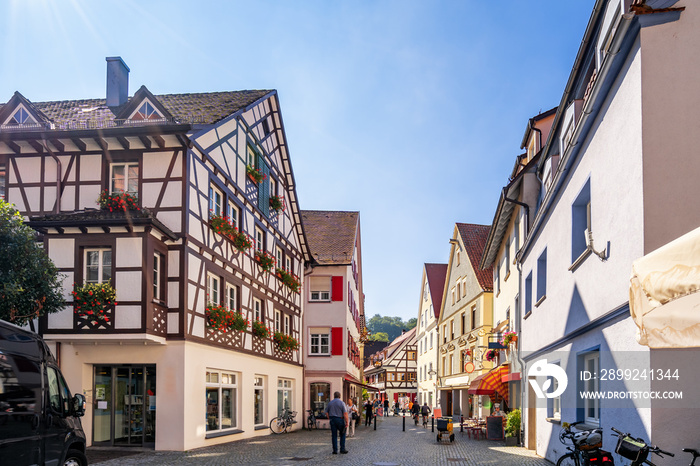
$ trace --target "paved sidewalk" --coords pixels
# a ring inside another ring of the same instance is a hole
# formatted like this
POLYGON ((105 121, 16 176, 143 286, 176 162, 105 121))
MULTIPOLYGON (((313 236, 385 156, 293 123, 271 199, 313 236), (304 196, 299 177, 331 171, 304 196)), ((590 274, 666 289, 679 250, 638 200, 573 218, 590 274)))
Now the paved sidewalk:
POLYGON ((411 418, 407 418, 406 431, 402 431, 401 417, 379 418, 376 432, 370 427, 359 426, 356 430, 356 436, 347 440, 348 455, 331 455, 330 430, 310 431, 300 431, 274 436, 270 435, 186 452, 169 452, 151 451, 95 463, 102 466, 161 465, 321 465, 329 464, 364 465, 382 464, 387 465, 453 465, 552 466, 549 462, 523 448, 503 446, 502 442, 469 439, 466 434, 460 434, 457 428, 455 443, 436 443, 436 432, 413 425, 411 418))

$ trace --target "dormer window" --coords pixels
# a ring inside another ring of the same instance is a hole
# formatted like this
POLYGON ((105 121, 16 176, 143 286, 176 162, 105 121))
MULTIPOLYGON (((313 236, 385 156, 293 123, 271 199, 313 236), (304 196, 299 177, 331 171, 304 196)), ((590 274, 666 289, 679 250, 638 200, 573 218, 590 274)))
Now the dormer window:
POLYGON ((149 101, 145 101, 139 108, 132 116, 131 120, 151 120, 162 119, 163 117, 155 108, 149 101))
POLYGON ((16 125, 37 124, 36 120, 28 113, 24 107, 19 107, 13 115, 7 122, 8 125, 16 125))

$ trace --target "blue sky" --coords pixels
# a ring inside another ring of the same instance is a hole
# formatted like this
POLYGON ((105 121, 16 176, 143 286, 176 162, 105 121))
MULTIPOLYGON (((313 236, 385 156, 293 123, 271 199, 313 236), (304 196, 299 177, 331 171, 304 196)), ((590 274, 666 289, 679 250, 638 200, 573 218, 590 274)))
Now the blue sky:
POLYGON ((593 0, 401 1, 192 1, 166 0, 5 0, 0 3, 0 102, 6 102, 16 90, 32 101, 105 97, 106 56, 121 56, 130 68, 130 95, 144 84, 155 94, 277 88, 302 209, 361 211, 366 313, 412 318, 418 313, 422 265, 426 262, 447 262, 454 222, 491 224, 501 188, 506 184, 529 117, 558 105, 593 5, 593 0))

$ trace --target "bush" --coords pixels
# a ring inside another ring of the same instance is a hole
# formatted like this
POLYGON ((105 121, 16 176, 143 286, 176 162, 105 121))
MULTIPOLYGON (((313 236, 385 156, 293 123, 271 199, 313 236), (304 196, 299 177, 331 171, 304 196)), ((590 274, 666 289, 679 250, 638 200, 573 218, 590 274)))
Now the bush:
POLYGON ((520 432, 521 424, 521 411, 518 409, 514 409, 509 413, 507 417, 506 432, 507 436, 512 437, 518 437, 520 432))

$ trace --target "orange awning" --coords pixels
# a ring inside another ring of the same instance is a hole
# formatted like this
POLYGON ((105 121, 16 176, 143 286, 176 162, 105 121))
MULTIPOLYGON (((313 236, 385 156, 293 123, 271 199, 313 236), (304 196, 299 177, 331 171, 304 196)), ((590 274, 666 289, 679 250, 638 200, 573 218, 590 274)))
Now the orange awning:
POLYGON ((509 370, 508 365, 504 364, 490 371, 486 374, 479 376, 473 380, 467 392, 472 395, 488 395, 492 398, 496 398, 499 396, 508 403, 509 398, 508 385, 502 382, 503 376, 508 374, 509 370))

